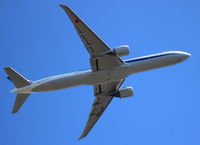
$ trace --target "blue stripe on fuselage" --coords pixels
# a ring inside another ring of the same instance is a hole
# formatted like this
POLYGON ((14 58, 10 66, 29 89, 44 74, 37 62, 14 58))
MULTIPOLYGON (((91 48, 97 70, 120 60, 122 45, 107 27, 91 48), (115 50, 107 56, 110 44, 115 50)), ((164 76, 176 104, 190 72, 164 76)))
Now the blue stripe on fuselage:
POLYGON ((138 62, 139 61, 147 60, 160 57, 170 55, 175 55, 175 53, 172 53, 168 54, 163 54, 152 56, 148 56, 140 58, 136 58, 128 60, 125 60, 126 63, 138 62))

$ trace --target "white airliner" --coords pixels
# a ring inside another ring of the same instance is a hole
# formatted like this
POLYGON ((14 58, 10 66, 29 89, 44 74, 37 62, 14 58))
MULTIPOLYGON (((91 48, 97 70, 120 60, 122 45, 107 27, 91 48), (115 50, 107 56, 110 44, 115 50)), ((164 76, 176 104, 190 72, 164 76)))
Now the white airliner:
POLYGON ((9 78, 17 88, 11 91, 13 93, 17 93, 17 95, 13 109, 12 113, 16 113, 20 108, 31 93, 55 91, 72 87, 83 85, 94 85, 94 95, 96 96, 85 128, 82 134, 79 139, 86 137, 87 135, 109 104, 114 97, 124 98, 128 97, 133 96, 134 92, 132 87, 120 88, 125 79, 130 75, 150 70, 168 66, 177 64, 185 60, 190 57, 190 54, 185 52, 179 51, 169 51, 151 55, 135 58, 127 60, 123 60, 119 57, 125 56, 129 54, 129 47, 125 45, 118 47, 112 50, 86 25, 84 23, 80 18, 67 7, 63 5, 60 5, 64 10, 69 17, 73 24, 85 47, 90 55, 90 59, 91 69, 83 71, 66 74, 55 76, 50 77, 35 81, 31 81, 26 79, 10 67, 4 68, 9 78))

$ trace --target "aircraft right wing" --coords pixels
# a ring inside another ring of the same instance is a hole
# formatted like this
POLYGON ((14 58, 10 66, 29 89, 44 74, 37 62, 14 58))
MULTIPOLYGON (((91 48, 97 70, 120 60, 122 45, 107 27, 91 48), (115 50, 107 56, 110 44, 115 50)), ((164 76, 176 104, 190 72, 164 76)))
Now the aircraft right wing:
POLYGON ((110 49, 93 31, 85 24, 84 23, 69 7, 65 6, 60 4, 60 5, 64 10, 69 17, 75 28, 84 45, 91 56, 91 57, 95 57, 99 53, 107 51, 111 50, 110 49))
POLYGON ((117 66, 124 63, 120 58, 113 55, 105 55, 106 53, 111 52, 111 50, 95 33, 78 17, 71 9, 66 6, 62 5, 60 5, 64 10, 69 17, 75 28, 85 47, 90 55, 91 59, 90 60, 91 67, 93 71, 97 71, 101 69, 106 69, 117 66))

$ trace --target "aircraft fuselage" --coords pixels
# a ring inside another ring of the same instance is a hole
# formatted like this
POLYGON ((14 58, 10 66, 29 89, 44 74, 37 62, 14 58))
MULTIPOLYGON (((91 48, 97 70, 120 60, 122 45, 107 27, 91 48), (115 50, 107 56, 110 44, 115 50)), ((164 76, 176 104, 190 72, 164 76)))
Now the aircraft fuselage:
POLYGON ((15 93, 26 93, 47 92, 54 91, 68 88, 83 85, 94 85, 107 83, 111 82, 118 81, 129 76, 130 75, 150 70, 164 67, 172 65, 174 65, 183 61, 189 57, 191 55, 187 53, 179 51, 168 51, 170 52, 166 52, 145 56, 131 59, 123 61, 125 62, 125 63, 117 67, 111 68, 113 69, 102 70, 94 72, 91 70, 82 71, 78 72, 64 74, 50 77, 39 80, 33 82, 29 85, 21 88, 15 89, 10 92, 15 93))

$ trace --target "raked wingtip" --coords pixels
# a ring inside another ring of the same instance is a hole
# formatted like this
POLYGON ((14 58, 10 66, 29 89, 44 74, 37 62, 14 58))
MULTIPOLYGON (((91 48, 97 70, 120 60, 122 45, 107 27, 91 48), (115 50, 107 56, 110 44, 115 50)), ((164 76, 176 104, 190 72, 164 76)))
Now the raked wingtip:
POLYGON ((78 142, 79 141, 85 137, 81 136, 78 138, 78 142))

